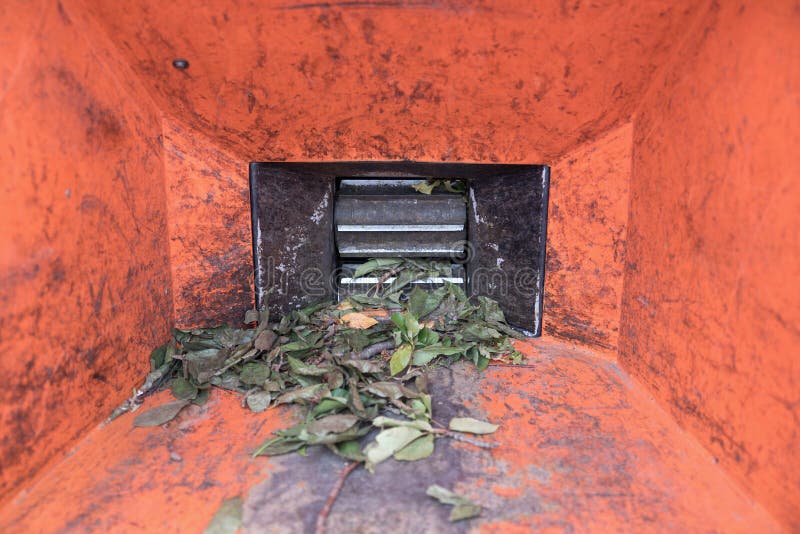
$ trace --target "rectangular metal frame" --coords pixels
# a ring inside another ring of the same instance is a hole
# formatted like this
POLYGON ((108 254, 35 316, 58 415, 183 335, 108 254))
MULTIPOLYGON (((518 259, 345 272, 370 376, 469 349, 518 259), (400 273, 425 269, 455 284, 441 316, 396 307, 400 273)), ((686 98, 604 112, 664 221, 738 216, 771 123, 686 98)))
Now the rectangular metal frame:
POLYGON ((542 323, 549 182, 549 167, 542 165, 443 163, 418 162, 270 162, 249 164, 253 231, 254 277, 257 306, 261 308, 269 288, 273 291, 268 300, 271 311, 279 316, 289 311, 332 297, 336 263, 333 224, 334 193, 336 178, 465 179, 469 186, 468 259, 467 266, 468 289, 471 295, 485 295, 498 300, 509 322, 534 336, 540 335, 542 323))

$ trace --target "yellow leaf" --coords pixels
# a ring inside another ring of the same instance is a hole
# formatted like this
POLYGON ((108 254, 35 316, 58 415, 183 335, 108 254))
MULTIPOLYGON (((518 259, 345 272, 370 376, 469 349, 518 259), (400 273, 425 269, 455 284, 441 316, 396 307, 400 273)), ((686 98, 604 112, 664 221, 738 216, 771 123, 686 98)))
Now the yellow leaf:
POLYGON ((345 314, 340 318, 341 322, 346 323, 348 327, 358 329, 366 329, 378 323, 377 320, 362 313, 354 312, 345 314))
POLYGON ((345 301, 340 302, 337 307, 338 310, 348 310, 353 308, 353 307, 349 300, 345 300, 345 301))

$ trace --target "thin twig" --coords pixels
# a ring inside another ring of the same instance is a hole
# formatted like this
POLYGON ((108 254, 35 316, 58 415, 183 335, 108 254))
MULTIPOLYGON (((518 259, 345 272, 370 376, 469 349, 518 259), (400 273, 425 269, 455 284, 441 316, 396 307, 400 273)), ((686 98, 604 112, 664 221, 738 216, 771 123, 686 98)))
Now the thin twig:
POLYGON ((349 475, 359 464, 359 462, 352 462, 341 472, 329 495, 325 505, 318 515, 316 522, 315 534, 325 534, 326 528, 325 523, 338 495, 343 487, 346 479, 349 475))

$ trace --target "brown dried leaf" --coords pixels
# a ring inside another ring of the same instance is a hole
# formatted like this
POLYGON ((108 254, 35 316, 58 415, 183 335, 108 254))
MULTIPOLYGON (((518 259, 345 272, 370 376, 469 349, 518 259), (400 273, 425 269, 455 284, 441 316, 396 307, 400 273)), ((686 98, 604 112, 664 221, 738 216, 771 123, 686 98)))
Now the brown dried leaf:
POLYGON ((359 312, 352 312, 344 315, 340 318, 341 322, 351 328, 358 329, 367 329, 379 323, 377 320, 369 316, 359 312))

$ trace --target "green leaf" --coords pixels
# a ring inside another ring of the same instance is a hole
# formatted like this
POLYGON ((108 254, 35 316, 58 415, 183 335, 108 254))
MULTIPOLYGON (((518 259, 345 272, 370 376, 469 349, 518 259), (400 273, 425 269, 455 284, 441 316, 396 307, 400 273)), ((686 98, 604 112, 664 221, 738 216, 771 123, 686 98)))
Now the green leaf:
POLYGON ((343 409, 347 406, 347 398, 325 397, 312 409, 311 415, 315 417, 343 409))
POLYGON ((485 296, 478 296, 477 299, 479 303, 479 314, 482 319, 488 322, 495 322, 504 323, 505 319, 504 315, 497 302, 485 296))
POLYGON ((463 353, 467 348, 458 346, 452 347, 446 347, 439 344, 416 349, 413 353, 413 365, 418 366, 426 365, 437 356, 442 355, 455 355, 463 353))
POLYGON ((496 329, 486 326, 475 324, 469 324, 461 331, 464 341, 481 341, 497 339, 503 336, 496 329))
POLYGON ((364 450, 367 459, 366 464, 367 469, 371 471, 374 466, 384 461, 422 435, 422 431, 412 428, 399 426, 383 430, 375 436, 375 440, 368 445, 364 450))
POLYGON ((394 324, 404 333, 406 332, 405 319, 405 315, 396 312, 391 315, 391 319, 394 324))
POLYGON ((444 488, 438 485, 432 485, 427 488, 426 493, 429 496, 436 499, 443 504, 455 506, 450 515, 450 521, 457 521, 478 516, 481 512, 481 507, 465 497, 444 488))
POLYGON ((149 358, 150 362, 151 371, 155 371, 165 363, 165 358, 168 344, 165 344, 157 348, 152 351, 149 358))
POLYGON ((263 391, 258 391, 256 392, 252 392, 246 396, 246 404, 251 411, 258 413, 266 410, 269 406, 272 398, 270 393, 263 391))
POLYGON ((394 454, 394 459, 402 461, 414 461, 423 459, 429 457, 434 451, 434 437, 431 433, 418 438, 402 449, 394 454))
POLYGON ((421 328, 416 317, 411 313, 407 313, 404 320, 406 329, 406 333, 409 341, 413 341, 419 333, 421 328))
POLYGON ((407 304, 407 310, 419 319, 422 319, 436 309, 443 299, 446 292, 446 288, 439 288, 433 292, 425 291, 419 287, 416 287, 410 292, 407 304))
POLYGON ((328 445, 328 447, 336 454, 346 459, 354 461, 361 462, 366 459, 360 448, 360 444, 358 440, 351 440, 328 445))
POLYGON ((357 329, 346 332, 344 336, 350 349, 355 352, 359 352, 372 343, 369 336, 364 330, 357 329))
POLYGON ((374 271, 380 269, 388 269, 402 264, 404 260, 396 258, 377 258, 369 260, 358 267, 353 274, 353 278, 361 277, 374 271))
POLYGON ((265 442, 253 453, 253 457, 264 455, 269 456, 275 456, 285 454, 296 451, 305 445, 304 442, 295 438, 284 436, 280 436, 270 439, 265 442))
POLYGON ((200 389, 197 395, 191 402, 193 405, 200 406, 204 405, 207 401, 210 396, 211 388, 207 387, 203 389, 200 389))
POLYGON ((133 427, 152 427, 159 426, 174 419, 184 407, 188 405, 191 401, 183 399, 170 402, 150 409, 136 416, 133 423, 133 427))
POLYGON ((243 365, 239 374, 239 378, 242 383, 250 385, 263 385, 269 380, 271 373, 270 367, 262 363, 254 362, 248 362, 243 365))
POLYGON ((426 346, 436 344, 440 338, 439 334, 435 331, 425 326, 419 333, 416 341, 416 345, 426 346))
POLYGON ((397 348, 390 359, 390 372, 393 376, 399 373, 407 367, 411 359, 412 351, 413 350, 411 345, 406 343, 397 348))
POLYGON ((500 426, 468 417, 458 417, 450 420, 449 429, 455 431, 482 435, 483 434, 490 434, 496 431, 500 426))
POLYGON ((241 526, 243 503, 241 497, 236 497, 223 501, 219 508, 205 529, 203 534, 235 534, 241 526))
POLYGON ((180 400, 192 400, 196 398, 198 394, 198 388, 188 380, 182 377, 175 378, 171 385, 171 390, 174 397, 180 400))
POLYGON ((478 517, 481 513, 481 507, 471 503, 469 504, 461 504, 454 506, 448 519, 452 522, 478 517))

